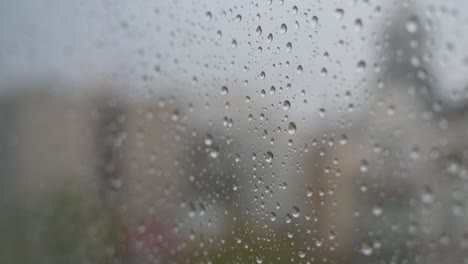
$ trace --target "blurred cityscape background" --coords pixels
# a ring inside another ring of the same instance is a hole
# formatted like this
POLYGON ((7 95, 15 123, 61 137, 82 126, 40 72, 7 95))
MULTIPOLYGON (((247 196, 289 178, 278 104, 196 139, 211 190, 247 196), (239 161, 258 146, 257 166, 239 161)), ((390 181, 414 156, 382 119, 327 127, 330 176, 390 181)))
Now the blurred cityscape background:
POLYGON ((308 2, 275 0, 231 3, 220 1, 140 1, 116 3, 109 1, 6 1, 0 5, 0 263, 16 264, 25 263, 468 263, 468 58, 467 5, 460 1, 312 1, 308 2))

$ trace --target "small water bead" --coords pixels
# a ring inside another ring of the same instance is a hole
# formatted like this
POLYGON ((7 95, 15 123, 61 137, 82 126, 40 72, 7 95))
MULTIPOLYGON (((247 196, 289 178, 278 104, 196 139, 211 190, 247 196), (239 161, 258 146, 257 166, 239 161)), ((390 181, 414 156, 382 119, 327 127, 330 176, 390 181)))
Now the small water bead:
POLYGON ((237 46, 238 45, 236 40, 234 38, 231 43, 232 48, 236 48, 237 46))
POLYGON ((325 67, 321 69, 321 76, 326 76, 328 73, 328 71, 325 67))
POLYGON ((205 13, 206 20, 208 21, 212 19, 212 13, 209 11, 205 13))
POLYGON ((367 160, 363 160, 361 161, 360 170, 362 172, 367 172, 369 168, 368 167, 368 162, 367 160))
POLYGON ((256 30, 256 36, 258 37, 262 34, 262 30, 261 26, 258 26, 256 30))
POLYGON ((417 32, 419 27, 419 21, 417 17, 416 16, 412 16, 407 20, 406 25, 406 29, 409 33, 413 34, 417 32))
POLYGON ((265 80, 266 75, 264 71, 262 71, 259 76, 261 77, 259 78, 263 80, 264 78, 265 80))
POLYGON ((323 245, 324 239, 322 238, 318 238, 315 240, 315 244, 317 247, 321 247, 323 245))
POLYGON ((318 24, 318 18, 317 16, 313 16, 311 19, 311 26, 312 28, 316 28, 318 24))
POLYGON ((227 95, 228 93, 229 92, 227 87, 226 86, 222 86, 221 90, 221 94, 223 95, 227 95))
POLYGON ((275 94, 276 90, 275 86, 271 86, 270 89, 270 93, 271 95, 275 94))
POLYGON ((286 99, 283 103, 283 108, 284 110, 288 110, 289 109, 291 105, 289 101, 287 100, 286 99))
POLYGON ((290 122, 288 125, 288 133, 290 134, 294 134, 296 131, 296 126, 294 122, 290 122))
POLYGON ((357 71, 359 72, 363 72, 366 68, 366 62, 362 60, 358 62, 356 68, 357 66, 357 71))
POLYGON ((320 108, 319 111, 319 115, 320 117, 324 117, 326 112, 327 111, 323 108, 320 108))
POLYGON ((374 208, 373 206, 372 212, 374 216, 378 216, 382 215, 383 211, 383 209, 379 206, 375 206, 374 208))
POLYGON ((215 159, 219 156, 220 152, 219 154, 219 149, 215 146, 211 146, 210 155, 213 159, 215 159))
POLYGON ((242 17, 240 14, 236 16, 235 21, 239 23, 240 22, 242 21, 242 17))
POLYGON ((288 53, 291 52, 292 48, 292 46, 291 42, 288 42, 286 45, 286 50, 288 53))
POLYGON ((273 39, 273 36, 271 32, 270 34, 268 34, 267 38, 267 42, 268 44, 272 43, 273 39))
POLYGON ((338 19, 342 19, 344 15, 344 10, 340 8, 336 9, 335 10, 335 15, 338 19))
POLYGON ((270 219, 273 223, 276 219, 276 213, 275 212, 271 212, 270 215, 270 219))
POLYGON ((273 159, 274 156, 272 152, 270 151, 268 151, 265 156, 266 156, 265 158, 266 162, 270 163, 273 159))
POLYGON ((357 31, 361 31, 363 27, 363 23, 361 19, 357 18, 359 19, 356 19, 354 24, 355 26, 355 30, 357 31))
POLYGON ((369 243, 365 242, 364 243, 363 242, 359 251, 362 255, 367 256, 369 256, 373 254, 373 249, 369 243))
POLYGON ((299 218, 300 216, 300 209, 298 208, 299 207, 293 206, 293 211, 292 216, 295 218, 299 218))
POLYGON ((263 259, 260 255, 256 255, 256 260, 257 264, 259 264, 263 263, 263 259))
POLYGON ((304 250, 299 250, 298 255, 300 258, 305 258, 306 254, 304 250))
POLYGON ((287 28, 286 24, 282 23, 284 24, 281 24, 280 28, 280 32, 281 34, 285 34, 287 32, 287 28))
POLYGON ((303 70, 303 68, 300 64, 297 68, 297 74, 302 74, 303 70))
POLYGON ((207 146, 211 146, 213 143, 213 139, 211 134, 206 134, 204 141, 205 145, 207 146))
POLYGON ((297 6, 293 6, 292 11, 293 14, 296 15, 298 14, 298 7, 297 6))

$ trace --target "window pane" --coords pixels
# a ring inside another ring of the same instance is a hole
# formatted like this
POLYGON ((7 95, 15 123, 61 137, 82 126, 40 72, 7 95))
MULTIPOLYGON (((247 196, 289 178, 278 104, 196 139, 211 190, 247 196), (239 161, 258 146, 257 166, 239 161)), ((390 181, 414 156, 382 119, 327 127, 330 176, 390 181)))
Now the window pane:
POLYGON ((0 263, 435 263, 468 263, 468 31, 468 4, 461 0, 309 1, 262 0, 258 1, 147 1, 112 1, 5 0, 0 3, 0 263))

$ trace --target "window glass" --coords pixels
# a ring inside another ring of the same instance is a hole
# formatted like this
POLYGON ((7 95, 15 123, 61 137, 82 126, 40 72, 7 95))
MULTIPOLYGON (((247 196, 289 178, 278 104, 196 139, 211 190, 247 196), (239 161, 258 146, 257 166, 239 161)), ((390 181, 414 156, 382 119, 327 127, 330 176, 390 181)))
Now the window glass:
POLYGON ((461 0, 400 0, 301 1, 287 0, 223 1, 219 0, 115 1, 4 0, 0 4, 0 263, 434 263, 468 263, 468 4, 461 0))

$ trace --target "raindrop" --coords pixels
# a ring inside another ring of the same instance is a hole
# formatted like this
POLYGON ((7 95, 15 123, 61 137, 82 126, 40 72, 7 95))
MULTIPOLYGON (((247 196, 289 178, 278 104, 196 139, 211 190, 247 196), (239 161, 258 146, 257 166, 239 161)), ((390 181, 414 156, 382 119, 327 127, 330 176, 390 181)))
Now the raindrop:
POLYGON ((228 88, 226 86, 222 86, 221 90, 221 94, 223 95, 227 95, 228 93, 228 88))
POLYGON ((258 37, 262 34, 262 30, 261 26, 258 26, 256 30, 256 36, 258 37))
POLYGON ((339 8, 335 10, 335 15, 338 19, 342 19, 344 15, 344 10, 340 8, 339 8))
POLYGON ((285 34, 287 32, 287 28, 286 24, 283 23, 280 27, 280 32, 281 34, 285 34))
POLYGON ((381 207, 377 206, 375 206, 372 210, 373 215, 378 216, 382 215, 383 211, 383 209, 381 207))
POLYGON ((293 8, 293 12, 291 12, 295 15, 297 15, 298 11, 298 7, 297 6, 293 6, 292 10, 293 8))
POLYGON ((286 45, 286 50, 288 53, 291 52, 292 48, 292 46, 291 42, 288 42, 286 45))
POLYGON ((231 43, 232 48, 236 48, 237 46, 237 42, 234 38, 231 43))
POLYGON ((212 145, 210 152, 210 156, 214 159, 216 159, 219 155, 219 151, 217 147, 213 146, 212 145))
POLYGON ((212 134, 206 134, 204 141, 205 145, 207 146, 211 146, 213 143, 213 139, 211 135, 212 134))
POLYGON ((406 30, 410 33, 412 34, 417 32, 419 27, 418 25, 419 23, 418 18, 416 16, 412 16, 407 20, 406 25, 406 30))
POLYGON ((284 110, 288 110, 289 109, 291 105, 289 101, 287 100, 286 99, 283 103, 283 108, 284 110))
POLYGON ((299 207, 293 206, 293 211, 292 216, 295 218, 299 218, 300 214, 300 209, 298 208, 299 207))
POLYGON ((264 71, 263 70, 260 74, 260 79, 263 79, 261 80, 265 79, 266 75, 264 71))
POLYGON ((263 258, 259 255, 257 255, 256 258, 256 262, 259 264, 263 263, 263 258))
POLYGON ((273 36, 270 32, 270 34, 268 34, 267 39, 267 43, 270 44, 273 40, 273 36))
POLYGON ((272 152, 270 151, 268 151, 265 156, 266 156, 265 158, 266 162, 270 163, 272 160, 274 156, 272 152))
POLYGON ((276 90, 275 86, 271 86, 270 89, 270 94, 273 94, 271 95, 275 94, 276 90))
POLYGON ((323 245, 324 239, 322 238, 319 238, 315 239, 315 244, 317 247, 321 247, 323 245))
POLYGON ((288 126, 288 133, 290 134, 294 134, 296 131, 296 126, 294 122, 290 122, 288 126))
POLYGON ((312 28, 316 28, 318 24, 318 18, 317 16, 313 16, 311 20, 311 26, 312 28))
POLYGON ((362 60, 358 62, 357 65, 357 71, 362 72, 366 69, 366 62, 362 60))
POLYGON ((368 164, 367 160, 363 160, 361 161, 360 170, 362 172, 367 172, 368 170, 368 164))
POLYGON ((305 258, 306 254, 304 250, 299 250, 298 255, 300 258, 305 258))
POLYGON ((209 10, 208 12, 206 12, 205 16, 207 21, 211 20, 212 18, 212 14, 209 10))
POLYGON ((363 24, 362 20, 358 18, 357 20, 356 18, 354 25, 355 23, 355 30, 357 31, 361 31, 363 27, 363 24))
POLYGON ((297 74, 301 74, 303 72, 303 68, 300 64, 297 68, 297 74))
POLYGON ((240 14, 236 16, 235 21, 237 22, 241 22, 242 21, 242 17, 240 14))
POLYGON ((321 71, 321 76, 325 76, 329 73, 328 72, 326 68, 322 68, 321 71))
POLYGON ((361 247, 359 251, 362 255, 367 256, 368 256, 372 255, 373 251, 373 249, 370 244, 369 244, 365 242, 361 245, 361 247))

